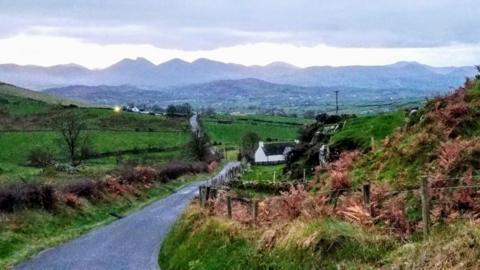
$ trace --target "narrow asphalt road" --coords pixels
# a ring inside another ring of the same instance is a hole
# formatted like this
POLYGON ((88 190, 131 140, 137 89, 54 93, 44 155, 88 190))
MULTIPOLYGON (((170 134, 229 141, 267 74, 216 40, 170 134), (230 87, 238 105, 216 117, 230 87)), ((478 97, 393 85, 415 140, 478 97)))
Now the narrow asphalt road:
POLYGON ((195 134, 197 134, 197 130, 198 132, 200 128, 198 121, 198 116, 196 113, 190 117, 189 121, 191 128, 192 132, 195 134))
MULTIPOLYGON (((197 182, 184 187, 173 194, 123 218, 101 228, 95 230, 81 237, 54 248, 42 252, 30 260, 15 267, 15 269, 55 270, 60 269, 87 269, 91 270, 98 269, 106 270, 129 269, 141 270, 158 269, 158 256, 161 243, 172 226, 198 191, 198 186, 204 182, 197 182)), ((239 162, 229 162, 218 175, 223 175, 231 168, 239 166, 239 162)))

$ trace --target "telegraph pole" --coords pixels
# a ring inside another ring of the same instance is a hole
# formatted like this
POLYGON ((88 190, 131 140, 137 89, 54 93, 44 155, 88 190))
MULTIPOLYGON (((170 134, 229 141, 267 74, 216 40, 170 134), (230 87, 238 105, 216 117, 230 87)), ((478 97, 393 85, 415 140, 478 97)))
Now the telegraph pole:
POLYGON ((339 91, 337 90, 335 90, 336 100, 336 115, 338 115, 339 108, 338 103, 338 95, 339 91))

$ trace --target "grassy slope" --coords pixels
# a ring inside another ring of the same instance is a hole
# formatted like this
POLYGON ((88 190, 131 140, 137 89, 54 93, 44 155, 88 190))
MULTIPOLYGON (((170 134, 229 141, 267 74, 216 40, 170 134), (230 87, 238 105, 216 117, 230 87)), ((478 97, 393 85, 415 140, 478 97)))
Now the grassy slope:
POLYGON ((354 118, 347 120, 345 126, 339 132, 332 136, 329 144, 336 145, 341 144, 346 141, 352 142, 362 150, 368 149, 371 145, 371 138, 373 137, 377 143, 389 135, 397 128, 403 126, 405 117, 403 112, 394 112, 392 113, 388 113, 354 118))
MULTIPOLYGON (((467 87, 465 97, 462 101, 452 101, 452 96, 428 102, 425 109, 420 110, 417 116, 413 117, 409 126, 392 134, 386 142, 377 149, 364 155, 356 165, 351 174, 353 182, 357 183, 367 180, 386 182, 396 188, 418 186, 419 176, 431 174, 438 170, 440 159, 440 151, 445 143, 453 143, 459 140, 477 140, 480 133, 480 125, 478 120, 480 99, 480 82, 476 81, 467 87), (462 102, 466 108, 466 113, 461 115, 455 115, 456 106, 461 106, 462 102), (450 136, 445 133, 451 127, 453 131, 450 136), (435 103, 439 104, 439 110, 435 109, 435 103), (442 121, 446 122, 447 127, 443 126, 442 121), (459 121, 458 125, 454 121, 459 121)), ((468 166, 472 166, 474 175, 480 174, 474 150, 471 152, 461 153, 455 169, 451 170, 445 177, 458 177, 462 175, 468 166)), ((450 185, 457 185, 458 183, 450 183, 450 185)))
POLYGON ((24 99, 28 99, 34 101, 38 101, 50 104, 71 104, 84 105, 74 101, 71 101, 53 96, 43 93, 22 88, 13 85, 2 83, 0 81, 0 95, 4 96, 17 97, 24 99))
MULTIPOLYGON (((26 166, 28 153, 34 148, 45 148, 53 151, 57 159, 61 161, 64 157, 58 143, 60 136, 55 130, 56 118, 60 117, 68 110, 77 112, 86 123, 88 131, 84 132, 90 137, 92 149, 99 153, 123 150, 144 149, 151 147, 176 147, 180 149, 188 140, 188 129, 187 122, 183 119, 169 119, 164 117, 129 113, 115 113, 112 109, 98 108, 63 108, 57 104, 63 101, 41 93, 7 85, 0 85, 0 150, 0 182, 11 181, 17 181, 19 177, 38 177, 42 170, 26 166)), ((98 168, 102 173, 116 165, 115 158, 104 158, 85 162, 89 172, 98 168)), ((168 155, 162 154, 156 155, 158 161, 169 159, 174 153, 168 155)), ((135 156, 129 155, 123 158, 135 158, 135 156)), ((144 157, 143 153, 140 157, 144 157)))

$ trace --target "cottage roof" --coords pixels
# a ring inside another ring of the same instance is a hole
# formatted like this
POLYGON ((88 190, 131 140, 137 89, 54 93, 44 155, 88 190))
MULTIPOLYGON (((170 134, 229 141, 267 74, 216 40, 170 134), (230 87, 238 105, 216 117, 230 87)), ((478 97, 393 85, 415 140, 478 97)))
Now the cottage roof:
POLYGON ((293 143, 264 143, 263 145, 263 149, 265 153, 267 156, 278 155, 282 155, 287 147, 291 147, 292 148, 296 145, 293 143))

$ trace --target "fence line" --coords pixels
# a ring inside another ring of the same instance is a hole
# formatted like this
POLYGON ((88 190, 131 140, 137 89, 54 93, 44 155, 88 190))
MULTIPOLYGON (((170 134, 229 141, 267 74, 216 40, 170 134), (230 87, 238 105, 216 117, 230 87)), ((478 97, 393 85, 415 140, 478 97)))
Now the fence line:
MULTIPOLYGON (((428 182, 426 177, 422 177, 421 185, 419 187, 409 188, 388 192, 384 195, 387 197, 397 195, 405 192, 420 191, 422 216, 423 228, 423 233, 425 238, 429 236, 431 226, 430 222, 431 204, 432 199, 429 195, 429 190, 444 190, 461 189, 480 188, 480 185, 463 185, 440 187, 429 187, 428 182)), ((239 166, 228 171, 226 179, 217 179, 220 181, 214 182, 212 180, 212 186, 200 186, 200 197, 201 205, 205 208, 205 202, 212 198, 216 198, 218 190, 223 186, 230 183, 232 179, 237 177, 243 172, 243 168, 239 166)), ((340 196, 342 192, 361 192, 364 205, 372 218, 375 215, 373 205, 371 201, 371 187, 370 183, 366 183, 360 188, 349 188, 333 189, 317 192, 317 194, 328 194, 336 197, 340 196)), ((232 201, 238 201, 246 204, 250 204, 252 216, 252 221, 256 222, 258 214, 258 200, 239 197, 232 197, 231 195, 227 195, 227 214, 228 218, 232 219, 232 201)), ((292 186, 304 183, 301 179, 296 183, 291 183, 292 186)), ((279 183, 270 182, 269 184, 277 184, 279 183)))

